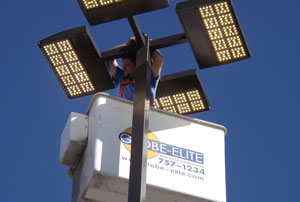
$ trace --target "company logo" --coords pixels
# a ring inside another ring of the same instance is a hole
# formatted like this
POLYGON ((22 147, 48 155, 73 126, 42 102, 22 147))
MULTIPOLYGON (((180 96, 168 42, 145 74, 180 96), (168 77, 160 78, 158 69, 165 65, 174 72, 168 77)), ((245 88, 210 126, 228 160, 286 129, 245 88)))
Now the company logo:
MULTIPOLYGON (((128 151, 131 151, 131 147, 132 137, 131 138, 132 132, 132 128, 129 128, 127 129, 119 135, 119 138, 124 145, 128 151)), ((151 132, 149 130, 148 135, 148 143, 147 158, 152 158, 157 156, 158 154, 158 152, 151 150, 151 142, 154 141, 159 142, 158 138, 151 132)))
MULTIPOLYGON (((160 142, 156 136, 151 132, 148 132, 148 144, 147 157, 150 158, 156 157, 159 154, 163 154, 174 157, 189 161, 191 161, 200 164, 204 164, 204 157, 203 153, 198 152, 183 148, 164 143, 160 142)), ((124 132, 120 133, 119 138, 124 145, 128 151, 131 151, 132 132, 132 128, 127 128, 124 132)))

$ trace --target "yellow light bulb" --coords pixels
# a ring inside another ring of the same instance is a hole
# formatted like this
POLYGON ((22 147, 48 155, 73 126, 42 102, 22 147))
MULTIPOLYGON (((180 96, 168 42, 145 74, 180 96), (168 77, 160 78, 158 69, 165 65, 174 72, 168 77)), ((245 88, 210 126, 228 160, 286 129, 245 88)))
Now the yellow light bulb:
POLYGON ((61 52, 63 52, 67 51, 72 50, 72 47, 69 41, 70 40, 63 40, 65 41, 61 41, 57 43, 58 46, 61 52))
POLYGON ((222 2, 224 3, 219 3, 214 5, 214 9, 215 8, 218 15, 226 13, 229 13, 230 12, 227 2, 222 2))
POLYGON ((227 49, 227 47, 224 39, 220 39, 222 40, 213 41, 213 44, 215 51, 219 51, 222 50, 227 49))
POLYGON ((198 100, 194 101, 190 103, 192 107, 193 111, 197 111, 205 109, 204 105, 202 101, 203 100, 198 100))
POLYGON ((168 111, 173 113, 177 113, 177 112, 174 106, 167 106, 162 108, 164 109, 162 110, 168 111))
POLYGON ((212 6, 204 6, 206 7, 199 8, 199 10, 203 19, 204 18, 210 17, 215 15, 214 10, 213 12, 212 6))
POLYGON ((231 50, 234 58, 238 58, 245 57, 246 56, 245 51, 243 47, 236 47, 238 48, 234 48, 231 50))
POLYGON ((187 102, 186 98, 184 94, 185 93, 181 93, 173 95, 173 98, 176 103, 177 104, 187 102))
POLYGON ((55 68, 59 76, 62 76, 70 74, 70 70, 68 69, 67 65, 61 65, 63 66, 59 66, 55 68))
POLYGON ((200 95, 198 91, 199 90, 191 90, 193 91, 189 91, 186 93, 188 97, 189 101, 192 101, 201 99, 200 95))
POLYGON ((65 86, 70 86, 76 84, 75 80, 72 75, 68 75, 68 76, 61 77, 61 79, 63 82, 65 86))
POLYGON ((227 39, 227 41, 229 45, 230 48, 241 46, 242 46, 241 40, 240 40, 239 36, 233 36, 235 37, 231 37, 227 39))
POLYGON ((223 31, 224 31, 226 37, 228 37, 233 36, 238 34, 237 30, 235 26, 236 25, 231 25, 223 27, 223 31))
POLYGON ((84 70, 80 62, 78 60, 77 62, 69 63, 69 67, 70 67, 72 72, 74 73, 83 71, 84 70))
POLYGON ((184 103, 177 105, 177 107, 179 111, 180 114, 183 114, 191 112, 191 110, 188 104, 189 103, 184 103))
POLYGON ((220 28, 216 28, 218 29, 214 29, 208 30, 209 36, 211 40, 214 40, 223 38, 223 36, 222 32, 220 28))
POLYGON ((231 59, 231 58, 230 54, 228 50, 223 50, 225 51, 219 51, 217 52, 217 56, 219 60, 219 62, 221 62, 226 61, 231 59))
POLYGON ((63 53, 63 55, 66 61, 69 62, 73 62, 78 60, 78 58, 74 51, 68 51, 70 52, 63 53))
POLYGON ((56 55, 49 57, 51 62, 53 66, 56 66, 61 65, 65 63, 61 55, 56 55))
POLYGON ((173 105, 174 105, 172 100, 170 96, 167 96, 159 98, 159 101, 162 107, 173 105))
POLYGON ((87 93, 88 92, 94 91, 95 89, 91 82, 84 82, 86 83, 81 83, 80 86, 82 90, 83 88, 83 92, 87 93))
POLYGON ((229 12, 228 14, 226 14, 219 16, 219 20, 222 26, 224 26, 229 25, 234 23, 233 20, 232 16, 229 12))
POLYGON ((80 83, 86 81, 90 80, 89 79, 89 78, 86 73, 87 72, 79 72, 81 73, 76 73, 75 76, 78 82, 80 83))
POLYGON ((98 0, 83 0, 84 6, 85 4, 86 9, 91 9, 99 6, 98 2, 96 1, 98 0))
POLYGON ((219 27, 219 24, 216 17, 210 17, 212 18, 208 18, 204 19, 204 23, 207 30, 219 27))
POLYGON ((115 3, 119 3, 124 1, 128 1, 126 0, 99 0, 100 5, 103 6, 107 6, 115 3))
POLYGON ((67 90, 71 96, 75 96, 81 94, 82 93, 78 86, 76 85, 72 86, 67 87, 67 90))
POLYGON ((154 102, 154 108, 159 108, 159 104, 157 99, 155 99, 154 102))
POLYGON ((43 47, 45 51, 48 56, 54 55, 59 53, 59 52, 55 44, 48 44, 50 45, 46 45, 43 47))

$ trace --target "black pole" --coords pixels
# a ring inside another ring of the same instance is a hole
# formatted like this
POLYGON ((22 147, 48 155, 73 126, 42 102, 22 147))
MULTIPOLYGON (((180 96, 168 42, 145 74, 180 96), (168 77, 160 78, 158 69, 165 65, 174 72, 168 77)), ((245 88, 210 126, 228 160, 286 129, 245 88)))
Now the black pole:
POLYGON ((147 160, 148 129, 149 115, 150 101, 149 103, 150 83, 150 77, 151 73, 150 66, 150 57, 149 36, 145 36, 145 44, 142 48, 138 50, 137 55, 136 71, 135 76, 136 79, 135 84, 135 88, 133 110, 132 133, 131 153, 130 172, 129 181, 128 202, 144 202, 146 197, 146 182, 147 160))

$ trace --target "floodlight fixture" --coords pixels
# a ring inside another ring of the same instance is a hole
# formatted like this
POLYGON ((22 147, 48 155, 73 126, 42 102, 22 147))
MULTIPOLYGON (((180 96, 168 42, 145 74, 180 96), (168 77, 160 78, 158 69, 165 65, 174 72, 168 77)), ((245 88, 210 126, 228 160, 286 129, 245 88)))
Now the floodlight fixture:
POLYGON ((154 108, 158 108, 167 111, 179 114, 189 114, 209 110, 210 107, 208 101, 206 94, 200 79, 195 68, 194 70, 189 70, 182 72, 162 76, 158 85, 156 93, 156 98, 154 102, 154 108))
POLYGON ((99 51, 97 49, 86 26, 82 26, 56 34, 40 41, 38 44, 65 92, 70 99, 84 96, 111 89, 115 87, 109 73, 103 60, 101 60, 99 51))
POLYGON ((231 0, 192 0, 183 2, 177 4, 176 10, 191 46, 199 67, 204 68, 225 64, 245 59, 250 57, 250 54, 233 7, 231 0))
POLYGON ((77 0, 82 10, 90 25, 95 25, 110 21, 116 20, 122 18, 126 18, 135 15, 151 11, 162 8, 169 7, 169 0, 77 0))

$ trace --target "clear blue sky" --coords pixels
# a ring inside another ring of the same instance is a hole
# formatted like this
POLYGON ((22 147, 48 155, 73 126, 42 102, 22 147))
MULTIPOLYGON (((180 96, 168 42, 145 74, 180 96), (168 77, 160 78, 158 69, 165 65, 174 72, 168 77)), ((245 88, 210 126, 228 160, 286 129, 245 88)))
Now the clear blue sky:
MULTIPOLYGON (((167 74, 197 68, 208 95, 211 107, 211 111, 195 114, 194 117, 224 125, 228 130, 226 141, 226 158, 227 196, 228 202, 267 202, 299 201, 300 164, 299 160, 300 150, 299 116, 300 112, 300 97, 299 92, 300 82, 299 53, 300 37, 299 10, 300 4, 299 0, 281 1, 277 0, 269 1, 254 0, 250 1, 233 0, 238 17, 252 55, 251 59, 203 70, 199 70, 188 43, 163 49, 162 50, 165 60, 162 74, 167 74)), ((65 202, 71 200, 71 181, 67 176, 67 168, 58 163, 60 136, 70 112, 86 113, 91 96, 72 100, 67 98, 37 45, 38 41, 56 33, 72 28, 88 24, 76 1, 58 0, 45 1, 35 0, 26 1, 2 1, 0 9, 1 40, 0 59, 1 118, 0 165, 0 193, 1 201, 10 202, 26 201, 35 202, 65 202)), ((138 21, 143 31, 153 39, 183 32, 175 11, 176 4, 180 0, 172 0, 169 8, 137 16, 138 21)), ((116 45, 126 42, 132 34, 127 20, 123 19, 89 28, 101 51, 105 51, 116 45)))

